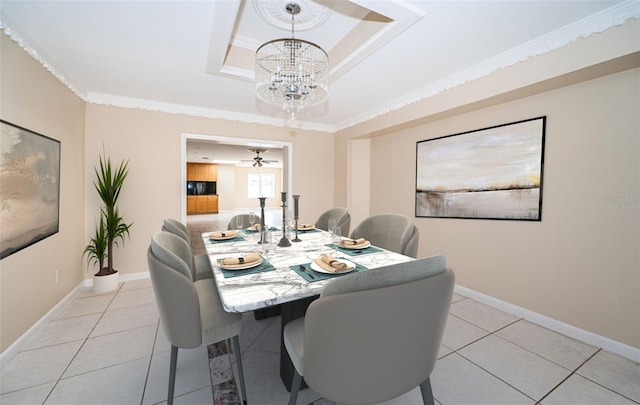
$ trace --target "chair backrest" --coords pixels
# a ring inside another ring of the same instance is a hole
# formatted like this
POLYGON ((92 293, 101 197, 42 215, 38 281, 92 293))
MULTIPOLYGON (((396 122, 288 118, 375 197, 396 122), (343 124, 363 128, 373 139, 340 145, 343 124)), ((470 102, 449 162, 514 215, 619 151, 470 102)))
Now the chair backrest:
POLYGON ((417 252, 419 244, 419 232, 416 226, 413 224, 413 232, 406 245, 402 253, 403 255, 409 256, 413 258, 417 258, 417 252))
POLYGON ((151 245, 147 252, 148 264, 155 297, 164 333, 172 345, 181 348, 196 348, 202 344, 202 328, 200 316, 200 308, 198 295, 193 281, 186 275, 163 262, 154 254, 151 245))
POLYGON ((374 245, 402 254, 415 257, 417 252, 417 245, 418 231, 409 217, 397 214, 379 214, 367 218, 358 225, 351 233, 350 237, 354 239, 361 238, 366 238, 374 245), (415 236, 410 247, 414 250, 413 255, 407 253, 407 247, 413 235, 415 236))
POLYGON ((444 255, 427 258, 358 273, 332 280, 325 287, 320 298, 310 305, 305 315, 303 368, 305 380, 313 390, 327 399, 338 402, 353 404, 371 404, 394 398, 416 387, 429 377, 434 367, 440 347, 449 310, 454 283, 454 272, 446 268, 444 255))
POLYGON ((342 235, 346 237, 349 233, 350 228, 351 218, 350 214, 346 208, 339 207, 337 208, 333 208, 327 211, 320 215, 315 224, 315 227, 324 230, 329 231, 329 219, 336 219, 337 223, 337 226, 340 226, 342 235))
POLYGON ((192 245, 192 241, 187 227, 181 222, 171 218, 165 218, 163 222, 162 230, 172 233, 180 237, 188 243, 191 248, 192 245))
MULTIPOLYGON (((240 217, 244 218, 243 219, 244 228, 247 228, 251 226, 250 222, 249 224, 249 219, 250 215, 248 214, 239 214, 234 216, 230 219, 230 220, 227 226, 227 230, 237 229, 236 228, 236 218, 240 217)), ((259 224, 261 223, 261 219, 260 215, 255 214, 255 224, 259 224)))
POLYGON ((196 280, 192 252, 190 246, 181 238, 167 231, 158 231, 152 236, 151 243, 151 248, 154 254, 159 260, 188 277, 190 277, 192 282, 196 280))

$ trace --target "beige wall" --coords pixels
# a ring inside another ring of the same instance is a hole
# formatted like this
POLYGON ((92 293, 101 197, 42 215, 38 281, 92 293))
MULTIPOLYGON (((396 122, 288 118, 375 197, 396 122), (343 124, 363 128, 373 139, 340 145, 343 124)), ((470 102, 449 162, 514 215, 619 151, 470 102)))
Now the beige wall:
POLYGON ((160 229, 164 217, 181 218, 181 137, 183 133, 217 136, 275 140, 293 143, 293 192, 301 194, 300 212, 301 218, 316 218, 326 209, 333 206, 333 171, 326 169, 333 166, 333 136, 329 134, 280 128, 139 110, 89 104, 86 108, 85 173, 85 234, 95 227, 99 203, 96 193, 90 186, 93 178, 93 170, 103 147, 113 160, 129 159, 129 174, 121 195, 120 210, 125 220, 134 222, 130 239, 117 249, 114 264, 115 268, 124 274, 147 271, 146 251, 152 234, 160 229))
POLYGON ((61 141, 60 221, 59 232, 0 261, 0 352, 10 345, 78 285, 85 278, 85 271, 81 262, 83 246, 83 221, 82 210, 84 103, 4 34, 0 36, 0 117, 4 120, 61 141))
POLYGON ((219 211, 232 210, 235 208, 235 199, 234 195, 235 187, 235 167, 230 165, 218 165, 218 180, 216 185, 219 198, 219 211))
POLYGON ((572 325, 640 349, 640 69, 636 68, 533 96, 402 130, 371 139, 371 162, 388 162, 383 165, 372 164, 371 213, 398 212, 414 217, 415 151, 417 141, 544 115, 547 119, 545 149, 542 222, 535 222, 418 218, 414 219, 420 231, 419 258, 443 252, 456 274, 458 284, 572 325))
MULTIPOLYGON (((351 218, 350 232, 359 224, 370 215, 371 203, 371 199, 376 197, 371 195, 371 181, 377 181, 377 179, 371 177, 371 172, 369 168, 372 164, 371 160, 370 139, 356 139, 349 141, 347 149, 347 154, 349 157, 347 175, 347 196, 346 207, 349 207, 351 218)), ((393 165, 393 162, 384 161, 384 165, 389 164, 393 165)))

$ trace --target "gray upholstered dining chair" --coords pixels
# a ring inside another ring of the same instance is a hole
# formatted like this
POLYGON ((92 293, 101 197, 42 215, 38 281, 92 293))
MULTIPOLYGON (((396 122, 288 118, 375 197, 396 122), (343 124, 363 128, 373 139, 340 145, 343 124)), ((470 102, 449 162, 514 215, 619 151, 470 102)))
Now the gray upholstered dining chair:
POLYGON ((430 375, 434 368, 441 343, 449 310, 454 283, 454 272, 446 267, 445 257, 441 255, 347 275, 330 281, 324 288, 319 299, 311 303, 303 317, 288 323, 284 328, 284 342, 295 368, 289 404, 295 405, 299 388, 303 377, 310 388, 328 400, 354 405, 376 403, 397 397, 420 385, 424 404, 434 404, 430 381, 430 375))
MULTIPOLYGON (((209 278, 213 278, 213 273, 208 255, 202 254, 195 255, 191 252, 192 258, 192 263, 193 281, 209 278)), ((181 222, 171 218, 165 218, 163 222, 162 230, 169 232, 181 238, 185 241, 192 252, 193 252, 191 237, 187 227, 181 222)))
POLYGON ((416 258, 419 240, 419 233, 417 228, 407 216, 396 214, 379 214, 367 218, 363 221, 352 231, 350 236, 352 239, 365 238, 374 245, 405 255, 416 258))
MULTIPOLYGON (((251 225, 249 221, 250 215, 251 214, 239 214, 234 216, 230 219, 230 220, 227 226, 228 231, 229 230, 236 229, 236 219, 240 216, 243 220, 244 228, 249 228, 251 225)), ((259 224, 261 223, 261 219, 260 215, 255 214, 255 224, 259 224)))
POLYGON ((223 308, 214 278, 193 281, 188 263, 189 257, 189 248, 184 240, 166 231, 160 231, 153 235, 147 254, 150 275, 164 333, 171 344, 171 353, 167 403, 172 404, 174 395, 178 349, 183 348, 189 349, 199 347, 203 342, 208 345, 225 340, 228 348, 230 338, 232 349, 235 355, 242 396, 246 402, 246 394, 240 348, 238 336, 242 326, 242 316, 238 313, 228 313, 223 308))
POLYGON ((337 208, 333 208, 327 211, 320 215, 315 224, 315 227, 324 230, 329 231, 329 219, 336 219, 338 225, 341 229, 341 234, 345 236, 349 234, 351 219, 350 214, 346 208, 339 207, 337 208))

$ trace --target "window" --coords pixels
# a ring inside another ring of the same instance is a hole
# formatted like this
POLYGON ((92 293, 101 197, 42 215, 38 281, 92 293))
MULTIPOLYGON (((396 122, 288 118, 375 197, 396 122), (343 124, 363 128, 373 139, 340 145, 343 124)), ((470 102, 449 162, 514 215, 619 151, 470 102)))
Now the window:
POLYGON ((273 198, 275 195, 275 174, 248 174, 248 198, 255 198, 262 197, 273 198))

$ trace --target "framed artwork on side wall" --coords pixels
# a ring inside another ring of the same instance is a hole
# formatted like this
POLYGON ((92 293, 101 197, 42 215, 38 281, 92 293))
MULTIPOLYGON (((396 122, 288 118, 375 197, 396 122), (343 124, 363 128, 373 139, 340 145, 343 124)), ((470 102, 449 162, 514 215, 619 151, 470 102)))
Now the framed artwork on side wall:
POLYGON ((417 142, 416 149, 416 178, 415 217, 458 218, 541 221, 542 199, 542 189, 546 116, 539 117, 417 142))
POLYGON ((61 145, 59 141, 7 122, 0 119, 0 260, 48 237, 59 231, 60 172, 61 145))

